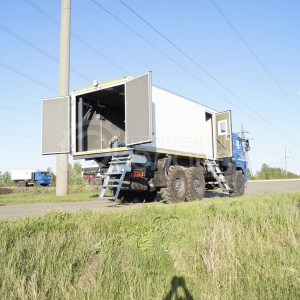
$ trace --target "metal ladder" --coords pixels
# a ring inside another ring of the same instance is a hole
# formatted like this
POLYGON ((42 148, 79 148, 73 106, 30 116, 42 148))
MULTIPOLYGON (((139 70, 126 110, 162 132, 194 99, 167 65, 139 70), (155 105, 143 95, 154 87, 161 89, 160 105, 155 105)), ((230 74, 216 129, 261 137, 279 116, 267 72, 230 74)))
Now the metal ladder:
POLYGON ((100 199, 107 199, 114 200, 118 199, 119 193, 125 177, 126 172, 130 171, 131 169, 131 162, 130 160, 131 156, 129 155, 127 156, 112 156, 110 164, 108 171, 105 175, 102 187, 100 193, 98 197, 100 199), (116 188, 116 191, 113 196, 104 196, 107 188, 116 188), (112 176, 118 178, 111 178, 112 176))
POLYGON ((222 190, 223 191, 232 191, 223 173, 220 169, 218 164, 214 161, 211 161, 207 160, 205 164, 207 165, 207 170, 211 172, 218 183, 222 190))

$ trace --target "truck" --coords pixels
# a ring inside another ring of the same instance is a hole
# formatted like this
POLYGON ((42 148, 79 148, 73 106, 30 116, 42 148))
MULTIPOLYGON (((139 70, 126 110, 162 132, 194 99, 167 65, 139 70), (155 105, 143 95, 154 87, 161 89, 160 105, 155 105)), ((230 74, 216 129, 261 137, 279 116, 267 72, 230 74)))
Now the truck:
POLYGON ((42 100, 42 154, 70 153, 75 160, 80 159, 97 162, 103 176, 103 182, 100 189, 99 199, 107 198, 119 202, 130 201, 136 198, 142 201, 152 201, 159 191, 163 200, 168 203, 202 199, 206 188, 217 185, 224 191, 233 196, 240 196, 244 194, 247 178, 245 153, 250 149, 248 140, 243 139, 237 134, 232 133, 231 110, 221 112, 152 84, 152 72, 136 77, 130 76, 102 83, 95 82, 89 87, 75 90, 68 96, 42 100), (112 192, 108 196, 107 189, 112 192), (54 125, 52 119, 56 120, 54 125))
POLYGON ((11 179, 16 185, 21 187, 32 186, 36 186, 40 185, 41 186, 47 186, 51 184, 51 177, 48 171, 41 171, 37 169, 16 169, 11 171, 11 179))
POLYGON ((86 181, 91 185, 102 185, 103 173, 101 173, 101 170, 98 164, 89 164, 87 165, 83 165, 82 168, 82 179, 86 181))

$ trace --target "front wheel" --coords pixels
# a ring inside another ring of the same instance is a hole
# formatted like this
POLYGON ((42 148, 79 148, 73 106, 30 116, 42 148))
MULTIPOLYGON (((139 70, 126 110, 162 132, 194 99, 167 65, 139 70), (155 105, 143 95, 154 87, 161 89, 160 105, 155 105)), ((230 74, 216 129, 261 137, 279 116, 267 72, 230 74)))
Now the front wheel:
POLYGON ((237 170, 239 171, 236 171, 236 175, 235 180, 233 183, 233 190, 234 191, 230 192, 230 196, 234 197, 241 196, 244 194, 245 186, 244 176, 241 170, 237 170))

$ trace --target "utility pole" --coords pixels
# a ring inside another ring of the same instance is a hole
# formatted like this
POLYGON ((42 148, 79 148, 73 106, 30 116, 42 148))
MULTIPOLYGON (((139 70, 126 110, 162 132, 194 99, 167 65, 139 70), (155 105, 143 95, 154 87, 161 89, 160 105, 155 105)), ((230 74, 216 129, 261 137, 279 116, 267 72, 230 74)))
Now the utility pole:
POLYGON ((287 177, 287 151, 285 146, 285 169, 286 179, 287 177))
MULTIPOLYGON (((64 97, 69 95, 70 59, 70 24, 71 4, 71 0, 61 0, 61 16, 60 39, 60 49, 59 72, 59 81, 58 90, 59 96, 64 97)), ((68 193, 68 154, 57 154, 56 169, 56 196, 66 196, 68 193)))
POLYGON ((287 156, 287 149, 285 145, 285 174, 287 179, 287 172, 288 174, 287 167, 288 161, 287 160, 288 158, 295 159, 293 157, 287 156))

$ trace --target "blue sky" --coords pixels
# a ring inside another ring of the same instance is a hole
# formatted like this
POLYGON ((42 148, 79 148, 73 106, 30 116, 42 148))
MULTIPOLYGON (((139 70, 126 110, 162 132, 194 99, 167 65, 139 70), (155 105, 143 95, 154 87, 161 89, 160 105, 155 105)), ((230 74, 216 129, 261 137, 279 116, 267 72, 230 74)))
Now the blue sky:
MULTIPOLYGON (((289 171, 300 174, 299 148, 300 79, 300 1, 288 1, 230 0, 150 1, 122 0, 126 4, 178 47, 182 53, 139 18, 118 0, 73 0, 71 22, 71 68, 77 72, 71 72, 70 90, 89 85, 96 78, 99 82, 130 75, 137 76, 151 70, 154 84, 218 110, 232 110, 233 131, 240 131, 242 123, 251 141, 250 161, 253 171, 258 170, 264 162, 271 166, 284 168, 285 146, 287 151, 289 171), (216 6, 218 7, 236 31, 226 21, 216 6), (183 52, 195 61, 187 58, 183 52)), ((0 171, 22 168, 55 168, 56 156, 41 156, 41 98, 57 97, 58 77, 59 39, 60 0, 11 0, 1 2, 0 35, 1 39, 0 56, 0 156, 0 171)))

